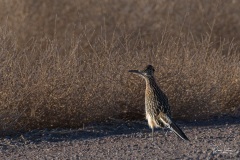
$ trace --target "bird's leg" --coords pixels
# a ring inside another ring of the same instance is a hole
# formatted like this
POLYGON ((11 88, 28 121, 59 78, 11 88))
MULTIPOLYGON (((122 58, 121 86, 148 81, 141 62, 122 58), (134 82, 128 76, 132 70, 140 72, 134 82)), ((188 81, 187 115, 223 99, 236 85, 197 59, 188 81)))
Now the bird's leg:
POLYGON ((154 141, 154 128, 152 128, 152 141, 154 141))
POLYGON ((168 129, 164 128, 165 134, 166 138, 168 134, 168 129))
POLYGON ((167 136, 168 130, 169 129, 163 128, 163 131, 166 133, 164 134, 165 136, 165 140, 167 140, 167 136), (166 131, 167 132, 165 132, 165 131, 166 131))

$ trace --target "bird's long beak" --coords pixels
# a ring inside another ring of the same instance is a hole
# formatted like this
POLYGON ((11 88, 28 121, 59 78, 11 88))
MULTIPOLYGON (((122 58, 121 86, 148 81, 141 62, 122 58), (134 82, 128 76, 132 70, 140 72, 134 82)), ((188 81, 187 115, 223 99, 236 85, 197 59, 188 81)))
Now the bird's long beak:
POLYGON ((143 73, 138 70, 129 70, 129 72, 130 72, 142 75, 142 74, 143 73))

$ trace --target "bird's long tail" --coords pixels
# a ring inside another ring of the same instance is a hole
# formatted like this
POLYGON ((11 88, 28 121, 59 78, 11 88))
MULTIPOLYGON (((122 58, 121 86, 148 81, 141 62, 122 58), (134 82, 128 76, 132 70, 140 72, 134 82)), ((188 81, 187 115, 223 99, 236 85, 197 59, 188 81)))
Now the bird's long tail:
POLYGON ((184 140, 190 141, 189 140, 182 130, 172 121, 172 122, 169 127, 174 133, 184 140))
POLYGON ((182 130, 180 129, 170 117, 163 113, 160 113, 158 117, 162 124, 163 122, 164 126, 168 127, 170 129, 178 136, 184 140, 188 140, 189 142, 189 140, 182 130))

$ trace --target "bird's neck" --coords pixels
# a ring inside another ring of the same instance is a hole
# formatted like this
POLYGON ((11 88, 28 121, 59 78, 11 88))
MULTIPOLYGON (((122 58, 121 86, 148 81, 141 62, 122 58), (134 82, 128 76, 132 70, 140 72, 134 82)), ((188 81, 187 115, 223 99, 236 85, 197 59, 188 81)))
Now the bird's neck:
POLYGON ((156 82, 154 77, 153 76, 145 78, 146 84, 146 90, 147 88, 150 89, 152 88, 152 86, 156 86, 156 82))

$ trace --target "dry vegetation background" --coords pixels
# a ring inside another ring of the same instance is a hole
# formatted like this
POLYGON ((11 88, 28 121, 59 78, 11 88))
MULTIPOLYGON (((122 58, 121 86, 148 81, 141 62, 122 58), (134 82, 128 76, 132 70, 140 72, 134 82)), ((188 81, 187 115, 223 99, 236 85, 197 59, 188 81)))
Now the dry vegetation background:
POLYGON ((239 48, 240 42, 240 1, 232 0, 227 1, 189 0, 172 1, 164 0, 87 0, 26 0, 22 1, 16 0, 0 0, 0 133, 7 133, 11 131, 50 127, 80 127, 84 123, 102 120, 110 117, 115 118, 144 118, 144 96, 145 82, 138 77, 128 73, 128 69, 141 69, 148 64, 155 66, 157 80, 162 89, 168 96, 172 107, 173 117, 177 119, 194 120, 205 119, 215 116, 228 115, 239 116, 240 104, 240 52, 239 48))

